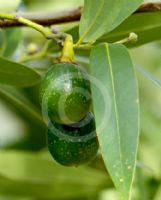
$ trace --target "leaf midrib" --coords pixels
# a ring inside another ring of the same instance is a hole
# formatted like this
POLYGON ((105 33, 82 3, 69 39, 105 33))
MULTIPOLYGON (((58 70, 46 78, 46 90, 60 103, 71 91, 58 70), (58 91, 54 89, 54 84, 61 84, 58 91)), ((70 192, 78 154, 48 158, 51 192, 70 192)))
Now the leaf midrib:
MULTIPOLYGON (((119 124, 119 117, 118 113, 117 104, 115 90, 115 83, 113 73, 112 67, 112 63, 110 55, 110 51, 107 43, 106 47, 107 57, 107 62, 109 63, 109 67, 111 80, 112 86, 112 90, 114 102, 115 116, 117 117, 115 117, 116 119, 117 133, 119 141, 119 154, 120 160, 121 162, 121 143, 120 143, 121 141, 119 133, 120 133, 119 124)), ((124 172, 122 162, 119 163, 121 163, 121 169, 122 177, 124 177, 124 172)))
POLYGON ((82 36, 81 35, 80 41, 83 41, 86 36, 90 31, 95 24, 95 22, 99 16, 105 3, 105 0, 102 0, 102 6, 101 4, 100 8, 97 13, 94 19, 91 23, 89 27, 82 36))

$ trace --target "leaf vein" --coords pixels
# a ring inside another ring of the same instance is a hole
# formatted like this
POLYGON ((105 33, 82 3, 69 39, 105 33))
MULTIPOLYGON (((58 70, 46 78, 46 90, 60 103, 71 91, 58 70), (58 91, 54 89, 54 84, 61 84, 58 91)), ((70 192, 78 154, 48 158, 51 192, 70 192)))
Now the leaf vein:
MULTIPOLYGON (((112 90, 114 102, 115 115, 116 119, 117 133, 119 141, 119 150, 120 162, 121 160, 122 156, 121 155, 121 145, 120 141, 121 141, 119 133, 120 133, 119 124, 119 118, 117 104, 116 96, 115 91, 115 82, 113 74, 112 63, 110 55, 109 47, 106 45, 107 56, 109 65, 110 74, 112 86, 112 90)), ((124 172, 122 162, 119 163, 121 163, 121 169, 122 175, 124 178, 124 172)))
POLYGON ((104 7, 105 1, 106 0, 102 0, 102 4, 98 10, 98 12, 97 12, 95 17, 91 23, 88 28, 82 36, 81 35, 80 41, 82 42, 86 36, 95 24, 95 22, 99 16, 101 12, 103 7, 104 7))

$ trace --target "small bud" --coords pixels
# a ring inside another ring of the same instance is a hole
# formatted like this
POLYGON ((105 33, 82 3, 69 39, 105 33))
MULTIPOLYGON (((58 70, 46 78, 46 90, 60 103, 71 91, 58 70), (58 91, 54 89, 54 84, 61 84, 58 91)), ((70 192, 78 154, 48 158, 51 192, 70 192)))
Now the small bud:
POLYGON ((61 33, 60 32, 60 28, 55 26, 53 27, 52 28, 52 33, 57 34, 61 33))
POLYGON ((30 43, 27 48, 27 53, 30 55, 37 53, 39 49, 37 45, 34 43, 30 43))
POLYGON ((138 35, 133 32, 132 31, 129 35, 129 40, 132 41, 136 42, 138 39, 138 35))

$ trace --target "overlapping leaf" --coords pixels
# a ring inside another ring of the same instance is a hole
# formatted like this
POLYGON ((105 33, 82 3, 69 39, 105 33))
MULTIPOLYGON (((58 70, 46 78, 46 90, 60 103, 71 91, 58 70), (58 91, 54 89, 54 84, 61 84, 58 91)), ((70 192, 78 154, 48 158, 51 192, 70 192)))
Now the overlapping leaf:
POLYGON ((27 67, 18 63, 13 62, 8 60, 1 57, 0 58, 0 83, 16 86, 25 87, 34 85, 41 81, 41 79, 40 75, 30 68, 27 67))
POLYGON ((14 197, 28 197, 44 199, 66 199, 64 198, 73 199, 78 197, 95 196, 98 191, 106 185, 108 180, 101 172, 94 170, 90 169, 74 168, 66 168, 65 171, 63 167, 57 164, 53 161, 40 154, 36 153, 23 152, 19 151, 0 151, 0 187, 0 191, 1 195, 8 195, 14 197), (63 187, 63 192, 61 191, 63 187))
POLYGON ((115 28, 131 14, 132 14, 142 2, 142 0, 132 0, 134 1, 124 0, 85 0, 84 10, 81 18, 80 25, 79 34, 81 43, 82 42, 92 42, 99 38, 99 37, 115 28))
POLYGON ((3 99, 7 102, 11 104, 16 108, 19 113, 21 112, 25 118, 29 119, 31 123, 32 122, 33 122, 41 127, 45 127, 45 124, 42 118, 41 114, 35 106, 24 96, 22 91, 19 91, 19 90, 12 87, 8 87, 6 86, 0 85, 0 97, 3 99))
POLYGON ((138 36, 138 41, 134 43, 128 43, 127 46, 131 47, 141 45, 150 42, 154 41, 159 40, 161 39, 161 33, 160 35, 161 27, 161 19, 160 21, 161 16, 161 12, 151 12, 147 13, 140 13, 132 15, 121 24, 115 29, 109 33, 106 34, 101 37, 97 42, 114 42, 122 39, 128 36, 130 32, 135 32, 138 36))
POLYGON ((93 48, 91 53, 90 62, 91 75, 93 76, 92 91, 93 104, 95 116, 97 131, 101 149, 103 158, 107 168, 116 187, 120 194, 122 200, 128 200, 129 198, 134 173, 139 131, 139 127, 138 88, 133 65, 127 50, 123 45, 117 44, 100 44, 93 48))

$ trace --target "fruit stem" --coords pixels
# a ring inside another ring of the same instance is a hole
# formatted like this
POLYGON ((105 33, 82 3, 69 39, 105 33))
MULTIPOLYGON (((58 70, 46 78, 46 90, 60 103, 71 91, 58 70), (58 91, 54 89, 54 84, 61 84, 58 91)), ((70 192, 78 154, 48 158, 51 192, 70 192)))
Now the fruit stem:
POLYGON ((78 47, 75 43, 73 47, 76 49, 82 49, 89 50, 94 46, 90 43, 86 43, 88 44, 80 44, 78 47))
POLYGON ((60 62, 73 62, 75 61, 74 58, 73 42, 73 39, 71 35, 67 34, 66 35, 66 36, 63 47, 62 54, 60 60, 60 62))

